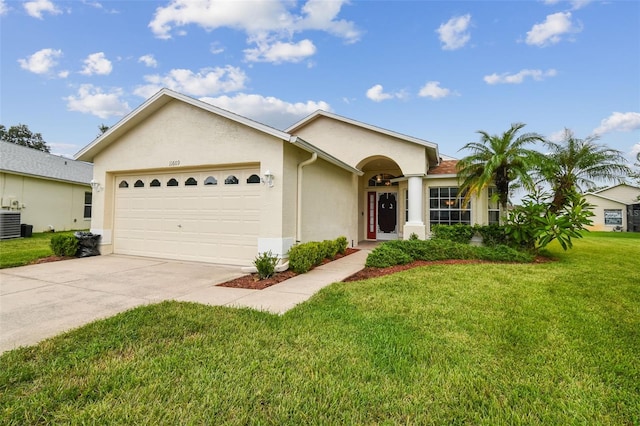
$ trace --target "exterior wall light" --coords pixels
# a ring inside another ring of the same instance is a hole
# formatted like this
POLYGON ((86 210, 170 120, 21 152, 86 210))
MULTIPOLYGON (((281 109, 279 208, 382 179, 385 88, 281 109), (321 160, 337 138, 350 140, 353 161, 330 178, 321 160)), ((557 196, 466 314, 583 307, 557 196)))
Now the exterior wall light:
POLYGON ((263 183, 267 184, 269 187, 273 187, 273 180, 274 176, 272 172, 269 171, 271 170, 267 170, 264 174, 264 176, 263 183))
POLYGON ((103 188, 99 182, 93 179, 90 182, 90 184, 92 188, 95 192, 100 192, 103 188))

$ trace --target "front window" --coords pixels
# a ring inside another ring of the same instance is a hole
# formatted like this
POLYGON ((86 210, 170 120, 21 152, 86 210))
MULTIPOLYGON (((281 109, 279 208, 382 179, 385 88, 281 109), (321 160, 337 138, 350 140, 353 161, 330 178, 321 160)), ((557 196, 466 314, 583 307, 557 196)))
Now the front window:
POLYGON ((605 225, 622 225, 622 210, 620 209, 605 209, 604 212, 605 225))
POLYGON ((498 196, 497 188, 493 187, 488 187, 488 221, 489 225, 499 224, 500 214, 498 196))
POLYGON ((430 225, 441 224, 445 225, 462 224, 471 224, 470 214, 471 208, 470 202, 463 206, 463 201, 464 195, 459 192, 459 188, 455 187, 433 187, 429 189, 430 207, 430 225))
POLYGON ((89 219, 91 218, 92 208, 92 192, 85 192, 84 197, 84 219, 89 219))

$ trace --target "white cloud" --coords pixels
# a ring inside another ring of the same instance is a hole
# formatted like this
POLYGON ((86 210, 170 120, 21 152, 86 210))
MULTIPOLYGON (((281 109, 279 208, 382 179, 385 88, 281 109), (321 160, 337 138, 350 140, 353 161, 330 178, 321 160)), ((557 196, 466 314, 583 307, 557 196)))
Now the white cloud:
POLYGON ((131 110, 127 102, 120 100, 124 92, 120 89, 115 89, 108 93, 104 93, 101 89, 90 84, 81 85, 76 96, 70 96, 63 99, 67 101, 67 106, 68 110, 91 114, 103 119, 106 119, 113 116, 119 117, 124 115, 131 110))
POLYGON ((212 42, 210 46, 210 52, 215 55, 215 54, 219 54, 223 52, 225 50, 221 43, 217 41, 213 42, 212 42))
POLYGON ((299 62, 316 53, 316 47, 310 40, 306 39, 296 43, 288 43, 278 41, 272 44, 258 41, 256 49, 245 49, 245 58, 251 62, 271 62, 275 63, 290 62, 299 62))
POLYGON ((401 91, 392 93, 385 93, 382 85, 376 84, 367 90, 366 95, 369 99, 375 102, 380 102, 382 101, 396 98, 401 99, 406 97, 405 93, 401 91))
POLYGON ((134 93, 146 99, 164 87, 193 96, 208 96, 242 90, 245 86, 247 79, 246 75, 240 68, 229 66, 224 67, 208 68, 203 69, 196 73, 187 69, 174 69, 164 76, 156 75, 148 75, 143 78, 149 83, 135 89, 134 93))
POLYGON ((440 82, 436 81, 429 81, 421 88, 419 92, 419 96, 424 97, 428 97, 434 99, 438 99, 446 97, 453 95, 453 92, 449 89, 440 87, 440 82))
POLYGON ((62 11, 54 5, 52 1, 48 0, 36 0, 34 1, 28 1, 23 4, 24 8, 28 15, 38 19, 43 19, 43 13, 46 12, 54 15, 62 13, 62 11))
POLYGON ((557 75, 557 71, 554 69, 550 69, 546 71, 535 69, 524 69, 515 74, 504 73, 500 74, 495 73, 484 77, 484 81, 488 84, 492 85, 497 84, 521 84, 528 76, 537 81, 541 81, 548 77, 553 77, 557 75))
POLYGON ((112 70, 112 63, 105 56, 104 52, 98 52, 89 55, 84 61, 85 65, 83 69, 80 73, 86 75, 94 75, 92 74, 106 75, 110 74, 112 70))
POLYGON ((156 68, 158 65, 157 61, 152 54, 142 55, 138 60, 138 62, 144 63, 147 67, 156 68))
MULTIPOLYGON (((582 8, 592 2, 592 0, 572 0, 568 2, 571 4, 571 9, 573 10, 577 10, 582 8)), ((544 0, 544 3, 548 5, 555 5, 561 2, 559 1, 561 0, 544 0)))
POLYGON ((627 132, 640 129, 640 113, 636 112, 628 112, 624 113, 618 112, 613 112, 610 116, 602 120, 599 127, 594 129, 593 133, 600 135, 611 132, 627 132))
POLYGON ((543 23, 535 24, 529 32, 527 32, 526 43, 530 45, 535 45, 541 47, 560 42, 564 35, 579 32, 583 29, 579 25, 575 25, 572 21, 572 17, 571 12, 559 12, 554 14, 548 15, 543 23))
POLYGON ((57 59, 61 57, 63 54, 62 50, 55 50, 50 48, 46 48, 34 53, 34 54, 25 59, 18 59, 20 66, 24 69, 36 74, 47 74, 58 64, 57 59))
POLYGON ((548 140, 555 143, 559 143, 563 141, 565 139, 566 131, 568 129, 563 129, 552 133, 546 138, 548 140))
POLYGON ((294 43, 291 39, 294 35, 303 31, 324 31, 341 38, 350 43, 358 41, 361 34, 353 22, 339 19, 337 17, 345 1, 308 0, 298 13, 292 10, 297 3, 286 0, 266 0, 246 1, 212 0, 195 1, 189 0, 172 0, 168 6, 158 8, 149 26, 156 37, 164 39, 171 38, 173 34, 182 32, 179 28, 194 24, 210 31, 224 27, 235 29, 246 33, 250 44, 261 42, 257 47, 245 50, 248 60, 283 62, 296 62, 315 53, 315 47, 309 39, 294 43))
POLYGON ((274 97, 265 97, 260 95, 239 93, 232 97, 226 96, 214 97, 216 98, 206 97, 200 99, 200 100, 243 116, 279 129, 284 129, 315 111, 319 109, 327 111, 331 111, 330 105, 323 101, 311 101, 294 103, 290 103, 274 97))
POLYGON ((0 0, 0 16, 3 16, 7 14, 9 10, 9 8, 5 2, 4 0, 0 0))
POLYGON ((439 38, 443 45, 443 50, 455 50, 463 47, 470 39, 470 35, 468 31, 471 21, 471 14, 467 14, 463 16, 455 16, 445 23, 440 25, 440 27, 435 31, 439 34, 439 38))

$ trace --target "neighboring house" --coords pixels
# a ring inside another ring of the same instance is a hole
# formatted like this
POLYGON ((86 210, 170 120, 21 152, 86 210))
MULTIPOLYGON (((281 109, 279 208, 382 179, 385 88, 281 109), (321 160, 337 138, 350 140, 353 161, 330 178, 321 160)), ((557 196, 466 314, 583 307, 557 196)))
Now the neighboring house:
POLYGON ((319 110, 284 131, 279 130, 164 88, 79 152, 77 159, 94 163, 94 180, 99 186, 95 192, 91 232, 102 234, 102 252, 245 265, 249 265, 259 252, 271 251, 283 257, 295 242, 317 241, 345 235, 353 245, 362 240, 385 240, 409 237, 413 234, 425 239, 434 223, 486 223, 497 217, 486 193, 463 208, 455 174, 455 160, 442 160, 436 144, 319 110))
POLYGON ((593 212, 596 214, 592 217, 593 225, 588 229, 601 231, 616 230, 634 232, 640 232, 640 188, 626 184, 620 184, 590 193, 585 194, 586 201, 594 206, 593 212))
POLYGON ((20 223, 33 225, 33 232, 41 232, 51 230, 67 230, 88 229, 90 225, 92 206, 92 191, 90 183, 93 173, 91 164, 47 153, 34 149, 7 142, 0 141, 0 194, 2 210, 20 211, 20 223))

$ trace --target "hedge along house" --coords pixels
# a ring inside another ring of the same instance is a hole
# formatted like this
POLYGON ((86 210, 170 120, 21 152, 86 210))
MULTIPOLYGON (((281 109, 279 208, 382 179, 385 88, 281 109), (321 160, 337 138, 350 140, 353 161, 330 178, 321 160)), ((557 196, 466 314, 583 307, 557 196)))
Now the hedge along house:
POLYGON ((486 202, 481 213, 474 212, 474 199, 468 212, 462 212, 455 174, 441 172, 448 161, 441 162, 436 144, 375 127, 329 113, 320 111, 281 131, 164 88, 79 152, 76 158, 94 163, 94 208, 91 231, 102 235, 102 252, 243 265, 249 265, 258 253, 270 250, 282 258, 296 242, 317 241, 345 235, 351 242, 408 238, 412 233, 426 238, 431 223, 483 223, 488 220, 486 202))
POLYGON ((0 142, 0 191, 1 207, 3 211, 20 212, 20 223, 32 225, 34 232, 86 229, 90 228, 92 209, 92 189, 90 183, 93 173, 91 164, 55 155, 7 142, 0 142))

